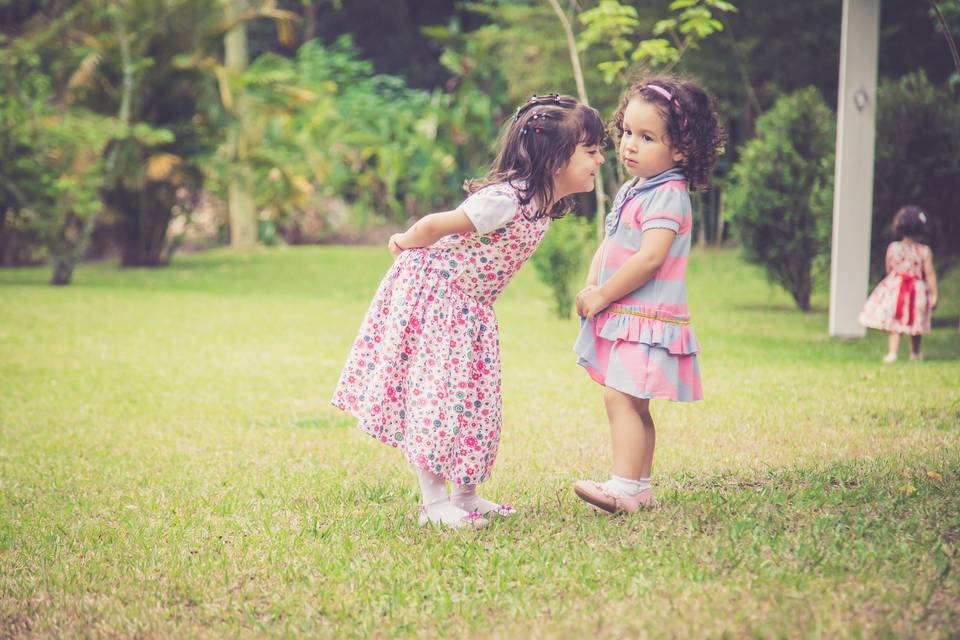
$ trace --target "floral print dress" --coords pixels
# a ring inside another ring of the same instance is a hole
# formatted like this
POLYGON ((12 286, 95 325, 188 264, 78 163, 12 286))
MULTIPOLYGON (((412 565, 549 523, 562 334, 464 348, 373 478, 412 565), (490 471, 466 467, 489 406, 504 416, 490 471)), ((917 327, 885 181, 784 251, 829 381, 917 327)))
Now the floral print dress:
POLYGON ((913 335, 920 335, 931 330, 931 311, 929 307, 927 286, 924 277, 923 263, 930 252, 928 245, 912 242, 896 241, 889 244, 886 255, 886 276, 877 286, 866 301, 859 317, 859 322, 865 326, 885 331, 913 335))
POLYGON ((459 206, 475 225, 476 232, 446 236, 429 247, 403 251, 383 278, 366 313, 334 393, 333 405, 356 416, 359 428, 381 442, 402 450, 412 464, 458 484, 478 484, 487 479, 497 454, 501 429, 501 386, 498 323, 491 305, 540 243, 549 225, 550 218, 533 219, 531 207, 519 204, 517 189, 523 185, 495 184, 475 192, 459 206))

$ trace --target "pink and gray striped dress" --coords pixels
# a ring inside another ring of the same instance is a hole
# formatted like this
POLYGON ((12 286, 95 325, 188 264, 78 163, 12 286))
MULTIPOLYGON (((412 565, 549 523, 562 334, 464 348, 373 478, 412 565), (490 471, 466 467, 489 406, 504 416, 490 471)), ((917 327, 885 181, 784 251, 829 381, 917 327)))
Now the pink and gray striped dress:
POLYGON ((598 383, 639 398, 659 398, 680 401, 702 400, 701 382, 697 357, 699 346, 693 332, 687 307, 685 273, 691 241, 692 213, 685 177, 679 168, 674 168, 640 183, 633 179, 622 187, 606 220, 606 236, 603 243, 598 284, 603 284, 639 249, 642 235, 647 230, 657 228, 670 229, 676 233, 667 258, 652 278, 637 289, 612 304, 591 321, 583 321, 574 349, 579 362, 598 383))

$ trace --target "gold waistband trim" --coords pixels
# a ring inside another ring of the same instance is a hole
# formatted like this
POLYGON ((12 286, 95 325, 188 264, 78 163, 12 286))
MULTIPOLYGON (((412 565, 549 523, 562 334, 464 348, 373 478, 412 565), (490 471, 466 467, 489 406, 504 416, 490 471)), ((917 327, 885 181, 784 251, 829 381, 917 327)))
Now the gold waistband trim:
POLYGON ((678 319, 673 317, 660 315, 658 314, 646 313, 618 306, 610 306, 607 311, 611 313, 636 316, 660 321, 673 324, 684 325, 688 325, 691 321, 688 319, 678 319))

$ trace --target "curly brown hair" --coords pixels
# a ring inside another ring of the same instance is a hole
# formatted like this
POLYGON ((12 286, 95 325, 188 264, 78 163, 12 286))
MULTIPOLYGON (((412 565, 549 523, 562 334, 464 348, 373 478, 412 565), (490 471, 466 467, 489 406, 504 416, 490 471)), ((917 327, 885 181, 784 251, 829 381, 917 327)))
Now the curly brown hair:
POLYGON ((464 188, 469 194, 491 184, 504 182, 512 184, 521 182, 525 185, 520 195, 520 204, 525 205, 535 201, 542 207, 534 212, 533 219, 544 217, 559 218, 572 209, 572 198, 562 198, 547 210, 541 204, 554 202, 554 174, 567 163, 576 150, 578 144, 589 146, 600 146, 606 137, 604 124, 597 110, 581 103, 571 96, 552 94, 547 96, 535 96, 518 108, 511 120, 505 124, 501 137, 500 150, 485 178, 465 182, 464 188))
POLYGON ((618 144, 623 133, 623 123, 624 113, 631 100, 638 98, 657 107, 666 122, 667 138, 673 148, 683 154, 684 158, 677 164, 683 169, 690 191, 703 191, 708 185, 710 176, 717 158, 723 151, 727 136, 717 114, 714 101, 703 89, 689 79, 674 75, 653 75, 639 78, 633 82, 624 93, 610 123, 610 132, 618 144), (650 86, 658 86, 670 94, 671 100, 650 86))
POLYGON ((928 217, 921 207, 914 205, 904 205, 896 212, 892 222, 894 232, 898 238, 909 237, 916 239, 926 239, 928 228, 928 217))

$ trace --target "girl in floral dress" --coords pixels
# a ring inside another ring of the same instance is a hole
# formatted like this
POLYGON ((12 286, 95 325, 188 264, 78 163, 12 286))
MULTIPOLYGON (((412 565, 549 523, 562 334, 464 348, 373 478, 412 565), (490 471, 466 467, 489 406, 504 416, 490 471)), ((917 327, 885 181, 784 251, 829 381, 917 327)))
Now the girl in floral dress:
POLYGON ((581 480, 574 484, 575 494, 596 508, 612 513, 629 512, 656 504, 650 478, 655 444, 655 426, 648 407, 652 397, 688 402, 703 398, 697 356, 699 348, 687 309, 685 272, 691 239, 692 213, 688 189, 704 189, 725 137, 709 97, 694 83, 671 76, 660 76, 635 83, 625 92, 612 124, 619 139, 618 153, 627 173, 633 176, 620 190, 606 221, 606 236, 594 256, 585 287, 577 296, 577 312, 585 319, 574 348, 579 362, 602 388, 613 444, 613 475, 605 483, 581 480))
POLYGON ((422 494, 419 524, 435 523, 454 528, 483 526, 491 516, 512 514, 513 508, 479 498, 475 488, 489 477, 497 453, 501 428, 501 388, 498 325, 491 305, 542 240, 551 221, 570 209, 566 196, 592 190, 598 167, 604 162, 600 146, 605 137, 604 126, 596 111, 567 96, 533 96, 505 127, 500 151, 485 179, 466 185, 470 194, 455 210, 427 215, 403 233, 392 235, 387 246, 396 259, 383 279, 364 318, 331 401, 335 406, 356 416, 361 429, 384 444, 400 449, 416 470, 422 494))
POLYGON ((927 216, 918 206, 908 205, 898 210, 893 221, 894 231, 899 239, 888 246, 886 254, 886 276, 869 296, 859 317, 859 322, 865 326, 888 332, 888 352, 882 360, 887 364, 897 360, 901 334, 909 334, 911 338, 910 360, 922 360, 921 346, 922 334, 930 330, 932 312, 938 302, 938 289, 931 248, 920 240, 926 236, 927 216))

